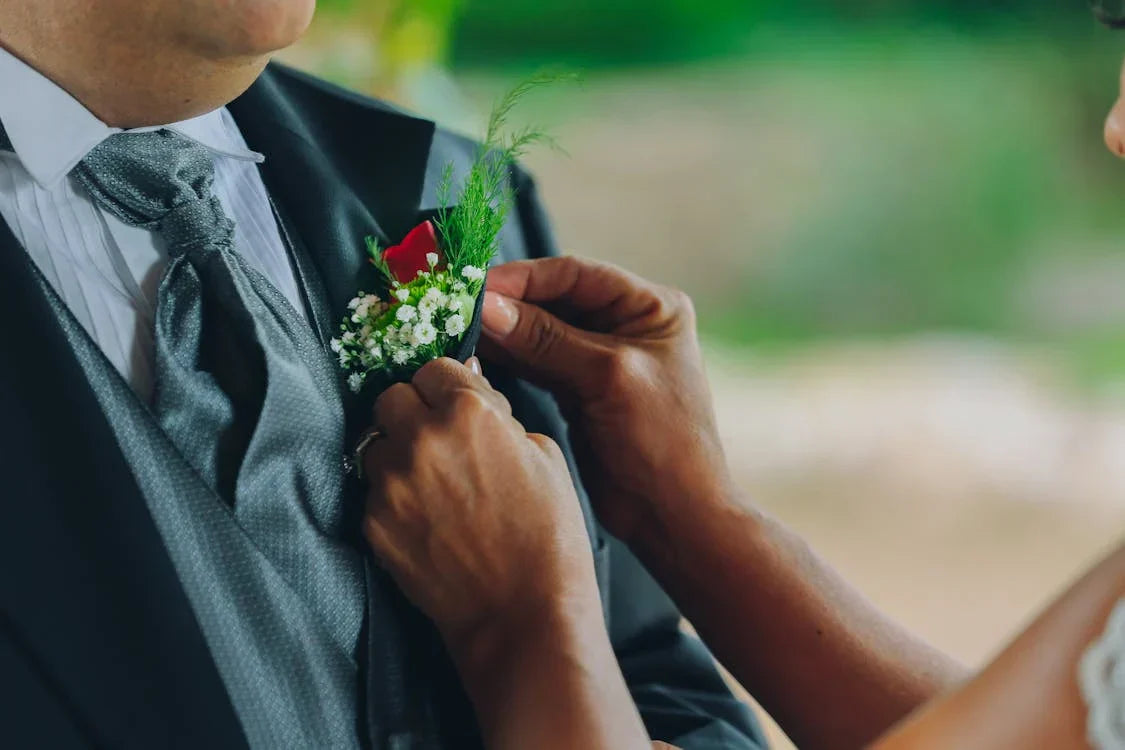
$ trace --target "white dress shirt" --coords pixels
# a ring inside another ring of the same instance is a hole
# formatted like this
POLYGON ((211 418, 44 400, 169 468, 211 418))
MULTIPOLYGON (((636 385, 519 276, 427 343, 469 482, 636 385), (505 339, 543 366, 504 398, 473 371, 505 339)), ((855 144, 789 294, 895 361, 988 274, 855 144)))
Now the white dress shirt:
MULTIPOLYGON (((153 315, 160 278, 168 259, 159 235, 127 224, 97 207, 83 188, 69 173, 98 143, 123 130, 106 125, 60 87, 0 47, 0 120, 15 152, 0 150, 0 215, 55 290, 111 362, 144 401, 150 400, 153 383, 153 315)), ((296 279, 257 166, 265 157, 249 149, 229 112, 224 108, 202 116, 165 126, 209 149, 215 158, 215 192, 230 218, 235 221, 235 249, 282 292, 302 315, 304 309, 296 279)))

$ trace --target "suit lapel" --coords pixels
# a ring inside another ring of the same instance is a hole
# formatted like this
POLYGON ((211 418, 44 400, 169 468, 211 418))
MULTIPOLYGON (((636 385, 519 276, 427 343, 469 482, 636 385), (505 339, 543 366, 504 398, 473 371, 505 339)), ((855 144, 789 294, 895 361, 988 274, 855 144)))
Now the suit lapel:
POLYGON ((228 106, 249 146, 267 156, 261 171, 269 192, 293 224, 323 282, 331 310, 341 316, 356 291, 377 289, 378 275, 367 261, 365 237, 374 235, 384 247, 397 243, 417 224, 436 215, 442 171, 452 162, 454 198, 472 162, 473 147, 447 137, 435 140, 435 123, 414 117, 286 67, 272 64, 246 93, 228 106))
POLYGON ((0 637, 8 637, 99 747, 245 747, 242 732, 198 626, 146 506, 99 405, 45 299, 23 248, 0 220, 0 402, 6 423, 0 434, 0 471, 5 520, 0 526, 0 637))

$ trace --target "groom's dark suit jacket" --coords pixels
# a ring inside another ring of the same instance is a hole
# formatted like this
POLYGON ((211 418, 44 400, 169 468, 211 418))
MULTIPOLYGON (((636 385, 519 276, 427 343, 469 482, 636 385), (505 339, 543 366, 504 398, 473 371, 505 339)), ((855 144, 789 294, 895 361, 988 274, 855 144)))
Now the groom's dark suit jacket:
MULTIPOLYGON (((11 232, 0 221, 0 748, 238 748, 247 743, 185 595, 124 457, 11 232)), ((435 187, 443 164, 453 160, 462 173, 474 156, 475 144, 422 120, 276 65, 230 107, 251 148, 266 154, 263 175, 271 194, 309 255, 335 311, 343 311, 352 294, 372 281, 361 247, 366 234, 395 242, 436 204, 435 187)), ((729 694, 701 643, 681 633, 676 609, 629 553, 590 522, 598 574, 617 658, 652 736, 693 749, 761 747, 758 731, 749 712, 729 694)), ((547 256, 556 250, 530 178, 516 170, 517 205, 502 235, 502 260, 547 256)), ((529 430, 552 435, 569 452, 565 425, 551 397, 501 372, 489 371, 529 430)), ((447 708, 472 736, 471 717, 458 690, 450 690, 447 708)))

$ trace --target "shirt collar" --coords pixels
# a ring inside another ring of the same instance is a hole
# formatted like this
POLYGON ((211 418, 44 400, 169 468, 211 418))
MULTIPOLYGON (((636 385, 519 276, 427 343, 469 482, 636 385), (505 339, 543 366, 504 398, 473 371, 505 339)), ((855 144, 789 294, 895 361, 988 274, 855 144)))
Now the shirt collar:
POLYGON ((34 180, 42 187, 49 188, 57 184, 95 147, 112 135, 123 132, 146 132, 165 128, 176 132, 219 155, 236 159, 258 162, 265 160, 262 155, 248 149, 229 112, 224 108, 187 120, 166 125, 125 130, 108 126, 55 83, 0 47, 0 80, 5 82, 4 93, 0 93, 0 120, 17 156, 34 180))

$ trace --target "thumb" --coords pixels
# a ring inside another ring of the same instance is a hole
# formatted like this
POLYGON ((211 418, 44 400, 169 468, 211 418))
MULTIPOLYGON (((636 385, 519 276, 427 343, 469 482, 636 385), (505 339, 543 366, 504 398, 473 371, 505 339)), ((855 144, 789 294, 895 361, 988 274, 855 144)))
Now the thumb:
POLYGON ((553 388, 561 388, 581 396, 595 383, 600 366, 612 352, 604 335, 579 329, 563 321, 540 307, 487 290, 482 313, 482 327, 488 352, 522 376, 538 384, 553 388))

